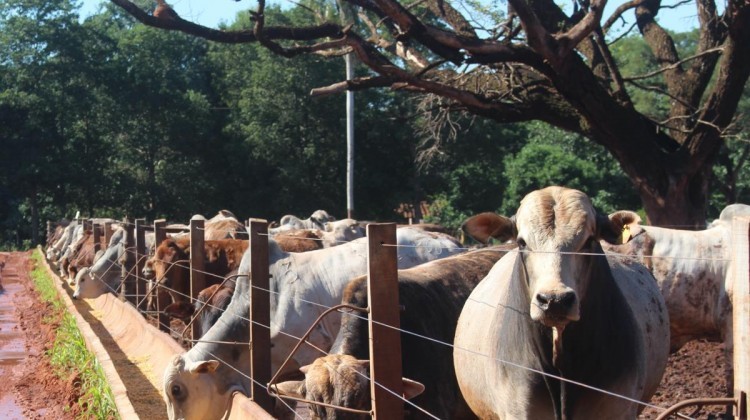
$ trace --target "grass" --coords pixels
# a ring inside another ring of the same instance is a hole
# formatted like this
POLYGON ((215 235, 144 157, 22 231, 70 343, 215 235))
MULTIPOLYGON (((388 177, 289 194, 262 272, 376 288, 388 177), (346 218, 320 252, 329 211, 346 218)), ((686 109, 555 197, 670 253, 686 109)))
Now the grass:
POLYGON ((56 338, 52 347, 47 353, 59 377, 67 377, 71 371, 79 371, 82 395, 78 402, 82 410, 79 418, 92 419, 114 419, 119 417, 111 390, 101 367, 94 355, 89 351, 72 315, 68 313, 63 302, 59 297, 53 282, 47 274, 42 263, 42 255, 38 248, 33 253, 32 257, 35 262, 35 268, 32 272, 31 277, 42 300, 51 304, 54 312, 45 322, 51 323, 55 320, 59 320, 60 324, 57 329, 56 338))

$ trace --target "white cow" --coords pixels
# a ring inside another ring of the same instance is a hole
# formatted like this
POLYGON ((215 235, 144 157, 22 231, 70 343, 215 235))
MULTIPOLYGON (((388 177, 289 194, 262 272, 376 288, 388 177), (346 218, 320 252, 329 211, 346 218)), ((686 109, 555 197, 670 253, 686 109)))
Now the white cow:
MULTIPOLYGON (((659 385, 667 363, 669 323, 663 299, 651 274, 640 263, 605 257, 599 239, 613 240, 623 230, 619 222, 596 214, 588 197, 579 191, 558 187, 550 187, 529 193, 521 202, 514 219, 484 214, 476 229, 487 231, 500 240, 514 239, 519 249, 505 255, 472 292, 459 317, 454 343, 454 360, 458 382, 466 401, 480 419, 634 419, 643 407, 632 400, 648 401, 659 385), (576 382, 564 383, 539 371, 576 382), (600 390, 626 397, 618 398, 600 390), (581 382, 596 389, 576 385, 581 382)), ((466 222, 469 231, 475 230, 471 220, 466 222)))
MULTIPOLYGON (((367 238, 361 238, 339 246, 301 253, 287 253, 280 250, 273 240, 269 240, 269 262, 270 266, 272 367, 275 372, 297 341, 289 336, 301 337, 310 325, 327 308, 340 303, 345 286, 352 278, 367 273, 367 238)), ((220 419, 224 414, 234 390, 249 395, 250 381, 238 372, 249 372, 248 346, 227 346, 216 343, 228 340, 242 342, 249 341, 248 308, 249 283, 246 276, 240 276, 231 303, 219 319, 193 348, 176 358, 164 373, 164 390, 170 419, 220 419)), ((408 228, 397 229, 398 255, 398 268, 407 268, 429 261, 457 254, 461 251, 459 242, 450 236, 408 228)), ((340 315, 336 313, 322 321, 307 341, 324 350, 329 349, 339 330, 340 315)), ((287 371, 294 372, 301 366, 310 363, 321 354, 309 346, 304 346, 295 356, 287 371)), ((249 247, 240 266, 240 273, 249 273, 251 252, 249 247)))
POLYGON ((286 215, 281 218, 279 222, 279 226, 269 229, 269 234, 273 236, 278 233, 288 230, 297 229, 315 229, 326 230, 325 227, 326 223, 334 221, 335 217, 331 216, 324 210, 317 210, 308 218, 303 220, 293 215, 286 215))
POLYGON ((698 231, 681 230, 641 225, 637 214, 627 211, 617 212, 610 216, 619 219, 626 227, 628 242, 622 245, 603 244, 604 249, 610 253, 630 256, 642 263, 650 270, 656 279, 669 311, 671 352, 677 351, 690 340, 701 339, 724 342, 727 386, 731 395, 733 385, 732 370, 732 284, 730 263, 732 245, 731 234, 733 217, 750 214, 750 205, 734 204, 725 208, 718 219, 712 222, 707 229, 698 231))

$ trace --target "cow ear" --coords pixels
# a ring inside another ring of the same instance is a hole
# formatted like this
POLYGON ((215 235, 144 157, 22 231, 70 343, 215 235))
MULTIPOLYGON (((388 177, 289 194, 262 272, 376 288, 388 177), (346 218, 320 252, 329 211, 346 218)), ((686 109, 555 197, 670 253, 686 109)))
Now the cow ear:
POLYGON ((502 242, 515 238, 517 233, 514 219, 504 217, 490 212, 486 212, 470 217, 464 222, 461 227, 462 232, 476 240, 484 244, 488 243, 490 238, 494 238, 502 242))
POLYGON ((271 388, 276 390, 278 394, 283 394, 283 396, 288 396, 297 398, 304 399, 306 391, 304 381, 285 381, 277 384, 271 385, 271 388))
POLYGON ((215 360, 209 360, 207 361, 203 361, 193 362, 186 366, 187 371, 194 375, 208 373, 214 373, 219 365, 219 361, 215 360))
POLYGON ((628 242, 635 233, 634 230, 639 230, 638 225, 641 220, 637 214, 631 211, 618 211, 607 216, 601 215, 597 215, 597 236, 602 239, 612 244, 622 244, 628 242))
POLYGON ((403 397, 408 400, 413 398, 423 393, 426 387, 421 383, 407 378, 402 378, 403 392, 403 397))
POLYGON ((615 221, 619 221, 622 225, 621 237, 619 243, 622 244, 629 242, 633 237, 642 232, 642 229, 640 225, 642 221, 641 217, 636 212, 625 210, 621 210, 609 215, 609 219, 615 221))

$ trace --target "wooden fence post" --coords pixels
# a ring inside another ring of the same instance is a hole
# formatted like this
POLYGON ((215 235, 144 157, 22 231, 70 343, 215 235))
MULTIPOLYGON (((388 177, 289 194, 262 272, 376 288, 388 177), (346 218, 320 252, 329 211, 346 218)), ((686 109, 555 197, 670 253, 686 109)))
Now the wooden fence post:
MULTIPOLYGON (((191 303, 197 299, 199 292, 205 288, 205 253, 204 249, 205 235, 205 219, 193 217, 190 221, 190 289, 191 303)), ((199 326, 197 322, 192 324, 192 337, 198 336, 198 330, 199 326)))
POLYGON ((93 229, 92 233, 93 237, 94 247, 93 249, 94 255, 103 248, 101 242, 103 229, 101 223, 93 223, 93 229))
MULTIPOLYGON (((159 328, 161 331, 170 332, 170 321, 168 316, 162 312, 167 302, 162 302, 159 298, 160 291, 158 289, 152 292, 151 300, 156 302, 155 308, 156 308, 159 328)), ((154 221, 154 246, 156 247, 166 239, 166 219, 158 219, 154 221)), ((154 279, 151 279, 154 283, 156 285, 154 279)))
POLYGON ((145 279, 142 275, 147 249, 145 242, 145 237, 146 219, 135 219, 135 263, 134 267, 136 283, 136 304, 139 306, 135 309, 143 310, 140 306, 143 303, 142 300, 147 291, 147 284, 145 279))
POLYGON ((248 229, 251 252, 250 283, 250 348, 250 362, 251 370, 250 375, 253 380, 251 394, 251 399, 268 412, 273 412, 274 401, 268 393, 266 387, 271 378, 270 321, 269 264, 268 233, 268 221, 260 219, 250 219, 248 229))
POLYGON ((367 225, 368 249, 368 295, 370 339, 370 384, 373 401, 373 419, 400 419, 404 417, 404 402, 400 397, 403 393, 401 356, 400 321, 396 236, 396 223, 377 223, 367 225), (383 325, 394 327, 389 328, 383 325))
POLYGON ((738 404, 735 418, 743 420, 748 419, 748 394, 750 394, 750 217, 738 217, 733 220, 732 232, 733 244, 734 273, 733 294, 733 338, 734 346, 733 350, 734 396, 738 404))
POLYGON ((120 299, 125 300, 135 304, 135 280, 133 274, 133 269, 135 261, 134 254, 135 249, 134 228, 133 218, 125 218, 124 222, 125 236, 125 241, 124 248, 125 256, 124 263, 122 267, 122 274, 123 278, 122 285, 120 292, 120 299))
POLYGON ((105 248, 108 246, 111 239, 113 235, 112 226, 112 222, 108 221, 103 223, 103 229, 104 241, 103 243, 105 248))

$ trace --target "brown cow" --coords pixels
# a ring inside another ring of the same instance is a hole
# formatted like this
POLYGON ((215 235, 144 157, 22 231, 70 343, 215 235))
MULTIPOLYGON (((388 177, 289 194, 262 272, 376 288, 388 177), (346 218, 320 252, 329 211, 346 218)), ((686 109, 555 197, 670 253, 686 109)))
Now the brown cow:
POLYGON ((67 275, 67 281, 70 285, 74 285, 76 276, 79 270, 86 267, 90 267, 93 263, 95 258, 95 247, 93 231, 89 230, 84 230, 83 235, 73 246, 70 254, 61 260, 61 267, 67 275))
MULTIPOLYGON (((186 301, 190 293, 190 269, 189 265, 190 253, 189 247, 190 243, 189 237, 176 238, 178 239, 168 238, 157 246, 153 257, 146 262, 142 274, 147 278, 154 278, 156 283, 167 288, 174 302, 186 301)), ((204 246, 205 259, 204 264, 204 271, 206 275, 206 285, 218 284, 230 272, 238 267, 244 253, 248 246, 248 241, 233 239, 222 239, 220 240, 206 240, 204 246)))
POLYGON ((296 229, 282 232, 275 235, 274 238, 276 242, 283 251, 290 252, 305 252, 323 248, 322 235, 322 231, 315 229, 296 229))

